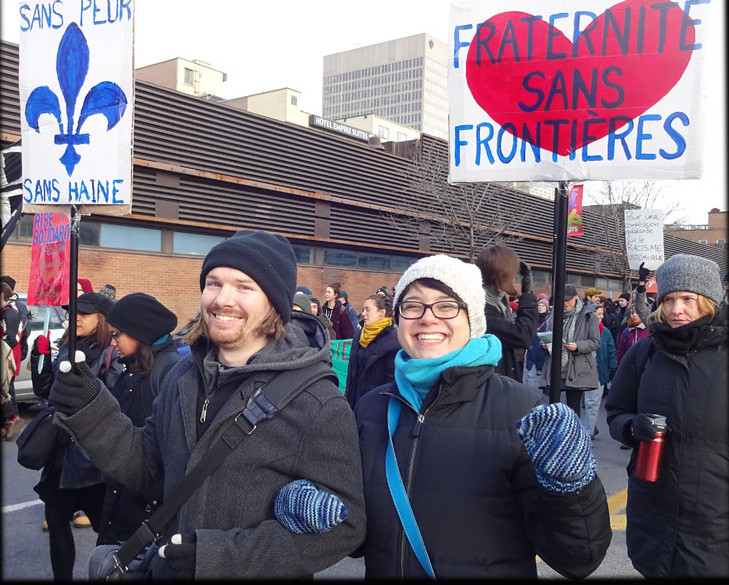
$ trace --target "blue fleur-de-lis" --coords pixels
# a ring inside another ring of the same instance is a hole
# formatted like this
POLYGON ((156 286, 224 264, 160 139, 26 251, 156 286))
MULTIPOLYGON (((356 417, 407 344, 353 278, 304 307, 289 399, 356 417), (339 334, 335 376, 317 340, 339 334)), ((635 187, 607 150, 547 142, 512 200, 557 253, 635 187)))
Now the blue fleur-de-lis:
POLYGON ((85 121, 94 114, 103 114, 107 120, 107 131, 111 130, 122 118, 126 109, 127 99, 122 89, 116 84, 110 81, 100 82, 89 90, 84 99, 77 125, 74 132, 74 116, 76 109, 76 102, 88 73, 90 53, 85 36, 77 24, 72 22, 67 28, 59 44, 56 61, 56 72, 66 108, 67 129, 65 133, 58 96, 47 86, 39 86, 32 91, 28 98, 25 109, 25 117, 30 127, 39 132, 39 119, 42 114, 51 114, 56 118, 60 132, 55 135, 55 144, 68 145, 60 159, 70 177, 81 158, 73 146, 91 143, 88 133, 82 134, 81 129, 85 121))

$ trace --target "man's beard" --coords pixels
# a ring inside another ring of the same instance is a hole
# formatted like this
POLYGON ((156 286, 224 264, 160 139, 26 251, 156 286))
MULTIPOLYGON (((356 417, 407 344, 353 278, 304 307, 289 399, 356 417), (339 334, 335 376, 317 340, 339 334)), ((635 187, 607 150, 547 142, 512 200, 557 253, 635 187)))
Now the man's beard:
MULTIPOLYGON (((251 335, 252 332, 248 330, 247 324, 247 320, 243 319, 239 322, 244 326, 228 330, 222 331, 218 328, 209 328, 207 319, 203 319, 202 322, 204 334, 211 342, 217 346, 237 346, 244 345, 251 335)), ((208 314, 209 318, 214 319, 213 314, 208 314)))

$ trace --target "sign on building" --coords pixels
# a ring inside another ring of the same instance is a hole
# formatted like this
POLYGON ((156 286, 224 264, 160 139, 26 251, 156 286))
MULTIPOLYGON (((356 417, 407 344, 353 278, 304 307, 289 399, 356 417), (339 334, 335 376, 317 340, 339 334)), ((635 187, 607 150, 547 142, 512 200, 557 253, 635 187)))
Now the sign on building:
POLYGON ((652 0, 511 0, 505 3, 491 0, 465 0, 451 3, 448 70, 450 181, 560 181, 649 179, 685 179, 701 177, 702 60, 707 50, 706 25, 714 0, 659 2, 652 0))
POLYGON ((20 29, 20 89, 24 212, 53 211, 52 206, 75 205, 98 214, 121 215, 130 213, 132 196, 133 45, 134 0, 120 0, 100 2, 88 0, 65 0, 61 2, 19 3, 20 29))

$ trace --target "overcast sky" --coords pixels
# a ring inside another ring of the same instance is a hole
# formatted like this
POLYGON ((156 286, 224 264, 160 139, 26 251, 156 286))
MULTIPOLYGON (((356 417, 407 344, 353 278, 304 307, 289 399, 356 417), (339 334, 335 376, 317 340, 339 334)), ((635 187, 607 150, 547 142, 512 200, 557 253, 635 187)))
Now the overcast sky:
MULTIPOLYGON (((360 2, 341 0, 270 0, 266 2, 230 0, 136 0, 135 29, 135 66, 139 67, 178 57, 190 60, 199 59, 228 74, 222 97, 233 98, 288 86, 302 92, 301 107, 306 112, 320 114, 323 56, 354 48, 426 32, 446 43, 451 0, 364 0, 360 2)), ((711 9, 714 13, 707 23, 714 49, 708 52, 705 64, 707 79, 711 80, 707 108, 711 113, 711 129, 721 130, 705 132, 704 178, 700 180, 662 181, 662 195, 680 202, 683 211, 671 219, 698 224, 707 223, 707 212, 714 207, 727 211, 726 162, 726 95, 724 63, 725 41, 724 0, 711 0, 711 9)), ((17 10, 20 3, 15 0, 1 0, 2 39, 19 43, 17 10)), ((504 6, 507 10, 511 2, 504 0, 504 6)))

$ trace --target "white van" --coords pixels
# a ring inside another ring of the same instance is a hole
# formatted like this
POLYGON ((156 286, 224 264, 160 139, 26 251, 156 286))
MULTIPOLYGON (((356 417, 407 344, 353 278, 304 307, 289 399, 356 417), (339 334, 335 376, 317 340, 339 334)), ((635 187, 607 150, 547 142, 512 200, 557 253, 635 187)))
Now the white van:
MULTIPOLYGON (((63 323, 66 319, 66 312, 61 306, 49 306, 27 305, 26 298, 26 293, 18 293, 18 299, 28 306, 30 315, 28 325, 30 332, 28 339, 28 356, 22 361, 19 374, 14 380, 16 402, 20 404, 32 404, 40 400, 33 392, 30 368, 30 353, 34 342, 38 335, 48 333, 43 330, 46 318, 50 312, 49 325, 51 346, 59 348, 64 331, 63 323)), ((57 350, 52 350, 51 358, 56 358, 57 350)))

